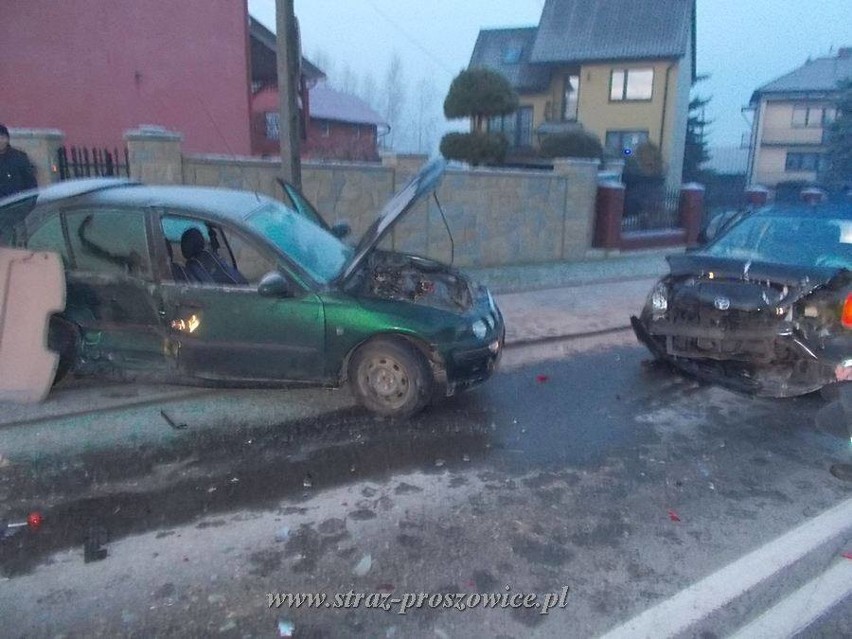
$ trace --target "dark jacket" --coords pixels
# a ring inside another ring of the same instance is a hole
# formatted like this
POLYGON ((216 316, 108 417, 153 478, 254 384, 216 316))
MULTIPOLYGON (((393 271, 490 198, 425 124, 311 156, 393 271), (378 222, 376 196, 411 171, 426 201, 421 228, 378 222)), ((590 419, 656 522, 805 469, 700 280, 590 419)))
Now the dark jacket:
POLYGON ((0 153, 0 199, 21 191, 37 187, 34 168, 25 152, 9 146, 4 152, 0 153))

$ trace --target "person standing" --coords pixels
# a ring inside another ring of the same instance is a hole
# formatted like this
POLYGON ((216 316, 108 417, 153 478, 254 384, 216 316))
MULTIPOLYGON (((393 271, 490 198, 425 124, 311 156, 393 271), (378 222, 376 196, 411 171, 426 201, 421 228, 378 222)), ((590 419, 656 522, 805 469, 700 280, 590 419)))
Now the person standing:
POLYGON ((0 123, 0 199, 28 189, 38 188, 34 168, 26 153, 11 146, 8 127, 0 123))

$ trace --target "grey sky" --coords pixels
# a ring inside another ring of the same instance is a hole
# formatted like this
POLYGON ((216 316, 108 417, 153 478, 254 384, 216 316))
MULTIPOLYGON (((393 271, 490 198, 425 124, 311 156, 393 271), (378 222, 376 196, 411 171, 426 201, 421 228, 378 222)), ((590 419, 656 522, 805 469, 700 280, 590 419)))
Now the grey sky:
MULTIPOLYGON (((409 0, 296 0, 295 5, 301 26, 304 52, 309 56, 316 51, 325 52, 336 66, 349 65, 354 73, 362 76, 370 71, 379 83, 394 51, 401 56, 408 85, 413 88, 423 75, 432 77, 442 100, 453 76, 467 64, 480 28, 536 25, 545 0, 433 0, 429 3, 409 0)), ((831 47, 852 46, 852 0, 698 0, 698 72, 712 75, 696 90, 713 98, 706 115, 715 122, 709 131, 711 145, 736 145, 748 127, 740 112, 754 89, 801 65, 807 58, 827 55, 831 47)), ((251 12, 264 23, 274 28, 274 0, 248 0, 251 12)))

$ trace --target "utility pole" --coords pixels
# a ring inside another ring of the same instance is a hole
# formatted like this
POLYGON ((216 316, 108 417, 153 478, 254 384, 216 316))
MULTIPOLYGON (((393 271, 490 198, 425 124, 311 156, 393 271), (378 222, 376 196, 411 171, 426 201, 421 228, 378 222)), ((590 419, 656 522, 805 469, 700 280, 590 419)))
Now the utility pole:
POLYGON ((294 0, 276 0, 277 59, 278 92, 279 98, 279 136, 283 178, 301 190, 300 139, 300 121, 298 104, 299 88, 301 84, 300 72, 301 56, 298 25, 294 13, 294 0))

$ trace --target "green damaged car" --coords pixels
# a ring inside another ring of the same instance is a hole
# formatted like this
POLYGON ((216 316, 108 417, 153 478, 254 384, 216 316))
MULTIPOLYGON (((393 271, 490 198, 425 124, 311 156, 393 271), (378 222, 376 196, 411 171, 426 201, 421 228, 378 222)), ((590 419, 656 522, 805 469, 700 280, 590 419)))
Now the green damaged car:
POLYGON ((504 343, 504 320, 490 292, 455 269, 432 260, 376 248, 393 224, 436 189, 446 166, 441 159, 427 164, 385 207, 355 247, 342 243, 337 231, 303 213, 312 207, 297 193, 290 192, 291 207, 256 193, 184 186, 148 186, 126 180, 100 179, 67 182, 0 200, 0 244, 60 254, 64 262, 67 292, 66 310, 50 319, 49 345, 61 355, 57 378, 68 372, 177 383, 264 386, 303 383, 337 386, 348 382, 360 403, 377 414, 396 417, 412 415, 436 397, 448 396, 487 380, 497 366, 504 343))

